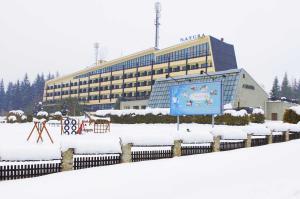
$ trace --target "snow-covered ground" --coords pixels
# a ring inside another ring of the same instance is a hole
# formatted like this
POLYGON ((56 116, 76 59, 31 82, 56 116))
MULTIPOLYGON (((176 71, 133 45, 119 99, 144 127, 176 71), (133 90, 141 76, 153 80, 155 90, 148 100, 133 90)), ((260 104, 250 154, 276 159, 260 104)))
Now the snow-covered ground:
POLYGON ((190 198, 223 198, 264 199, 268 198, 277 199, 293 199, 300 198, 300 162, 299 158, 300 148, 300 140, 290 141, 290 142, 236 150, 232 151, 206 154, 152 161, 124 164, 66 172, 35 178, 13 181, 8 181, 0 182, 0 188, 1 198, 9 198, 13 199, 18 198, 44 199, 63 198, 101 198, 112 199, 129 198, 133 199, 138 198, 148 199, 159 198, 171 198, 175 199, 190 198))
POLYGON ((52 145, 46 133, 43 133, 44 142, 36 144, 37 136, 37 132, 34 133, 28 143, 26 140, 33 126, 33 123, 15 124, 0 124, 0 159, 5 160, 39 160, 60 159, 60 151, 69 148, 75 148, 75 152, 80 153, 121 153, 120 142, 125 143, 132 143, 135 145, 172 145, 176 139, 181 139, 185 144, 192 143, 212 142, 213 135, 221 135, 223 139, 245 139, 248 132, 257 135, 263 135, 270 134, 271 130, 280 131, 285 131, 289 128, 300 131, 300 125, 289 125, 278 122, 269 122, 266 124, 252 124, 246 127, 234 126, 228 126, 216 125, 213 131, 211 125, 195 124, 180 124, 180 132, 176 132, 176 124, 111 124, 111 133, 99 134, 87 133, 83 135, 70 136, 64 135, 60 136, 60 127, 47 127, 54 141, 52 145))

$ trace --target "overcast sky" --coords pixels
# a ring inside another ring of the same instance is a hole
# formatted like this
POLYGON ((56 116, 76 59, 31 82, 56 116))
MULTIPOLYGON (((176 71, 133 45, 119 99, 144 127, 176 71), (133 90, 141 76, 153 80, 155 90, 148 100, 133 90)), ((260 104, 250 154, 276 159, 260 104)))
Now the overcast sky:
MULTIPOLYGON (((0 78, 4 78, 6 82, 23 78, 26 71, 32 80, 38 72, 67 74, 86 67, 94 63, 94 56, 93 42, 100 42, 101 57, 109 60, 154 46, 154 0, 59 0, 0 0, 0 64, 1 72, 0 78)), ((282 79, 284 72, 288 72, 290 78, 300 78, 300 65, 298 60, 300 56, 300 4, 298 0, 251 0, 247 1, 235 0, 209 0, 205 1, 195 0, 161 0, 162 8, 160 43, 160 48, 179 43, 181 37, 202 33, 219 38, 223 37, 225 41, 234 45, 239 68, 244 68, 261 84, 269 91, 275 74, 282 79)))

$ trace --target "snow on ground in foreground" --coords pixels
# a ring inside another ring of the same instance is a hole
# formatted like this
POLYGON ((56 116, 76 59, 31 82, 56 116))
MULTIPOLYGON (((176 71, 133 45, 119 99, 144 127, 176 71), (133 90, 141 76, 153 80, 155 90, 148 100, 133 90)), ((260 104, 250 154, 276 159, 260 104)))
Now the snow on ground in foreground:
POLYGON ((175 199, 192 198, 205 198, 216 199, 223 198, 264 199, 268 198, 277 199, 293 199, 300 198, 300 171, 299 173, 300 163, 299 157, 300 149, 300 140, 295 140, 285 143, 275 144, 231 151, 198 155, 169 159, 117 165, 55 174, 42 177, 13 181, 8 181, 0 182, 0 189, 1 197, 13 199, 22 198, 41 199, 66 198, 100 198, 113 199, 128 198, 132 199, 139 198, 147 199, 162 198, 171 198, 175 199))

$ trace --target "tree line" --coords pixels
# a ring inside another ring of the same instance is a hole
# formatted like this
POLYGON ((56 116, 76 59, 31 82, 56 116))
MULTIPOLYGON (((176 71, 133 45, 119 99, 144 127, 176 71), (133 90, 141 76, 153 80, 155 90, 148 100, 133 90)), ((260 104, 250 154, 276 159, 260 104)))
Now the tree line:
POLYGON ((300 101, 300 79, 292 79, 292 81, 289 81, 287 73, 285 73, 284 77, 280 85, 277 75, 274 80, 272 88, 270 92, 270 99, 275 100, 285 98, 288 100, 298 102, 300 101))
POLYGON ((27 113, 31 113, 35 106, 37 104, 42 101, 43 95, 44 86, 46 81, 55 78, 55 75, 49 73, 46 78, 43 73, 36 76, 35 80, 31 83, 28 77, 27 72, 22 81, 18 80, 15 82, 8 82, 7 87, 1 78, 0 85, 0 115, 4 115, 7 112, 11 110, 22 110, 27 113))

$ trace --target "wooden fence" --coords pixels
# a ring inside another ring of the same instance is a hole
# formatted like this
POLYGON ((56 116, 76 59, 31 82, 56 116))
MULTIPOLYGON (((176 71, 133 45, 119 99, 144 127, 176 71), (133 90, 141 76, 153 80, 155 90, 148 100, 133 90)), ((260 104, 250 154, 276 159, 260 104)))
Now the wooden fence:
POLYGON ((109 154, 105 155, 101 154, 103 155, 75 155, 74 158, 74 168, 75 170, 87 168, 103 166, 106 166, 120 163, 120 154, 109 154))
POLYGON ((267 140, 266 136, 262 136, 261 138, 255 138, 251 139, 251 147, 260 146, 268 144, 268 140, 267 140))
POLYGON ((225 151, 237 149, 246 147, 245 146, 245 141, 243 140, 239 140, 241 141, 229 141, 221 142, 220 145, 220 151, 225 151))
POLYGON ((272 138, 272 142, 275 143, 283 142, 284 141, 283 136, 284 135, 273 135, 272 138))
POLYGON ((207 143, 207 144, 192 145, 186 146, 188 145, 183 145, 181 148, 181 155, 184 156, 188 155, 201 154, 208 153, 212 152, 212 148, 211 143, 207 143))
POLYGON ((300 133, 294 132, 290 132, 289 137, 290 140, 299 139, 300 139, 300 133))
POLYGON ((155 147, 153 147, 154 150, 132 151, 131 154, 133 163, 134 162, 144 161, 149 160, 155 160, 159 159, 172 158, 172 150, 155 150, 155 147))
POLYGON ((47 161, 47 163, 43 163, 43 161, 37 161, 35 162, 16 162, 18 163, 14 164, 11 162, 7 162, 7 165, 4 165, 0 166, 0 181, 3 180, 8 180, 19 179, 35 177, 44 175, 49 174, 56 173, 61 171, 61 162, 56 162, 50 163, 52 162, 47 161))

